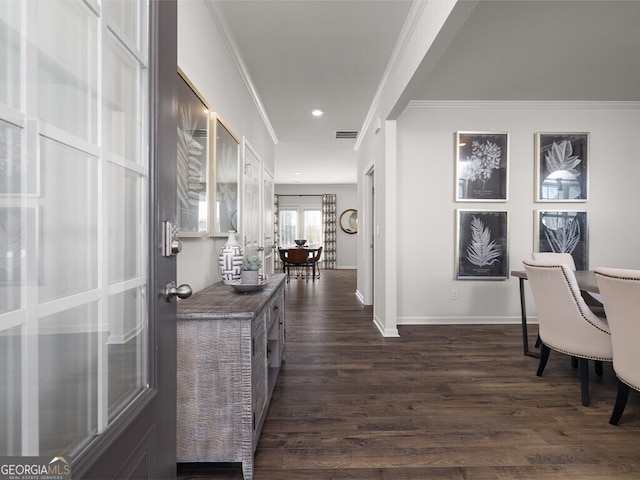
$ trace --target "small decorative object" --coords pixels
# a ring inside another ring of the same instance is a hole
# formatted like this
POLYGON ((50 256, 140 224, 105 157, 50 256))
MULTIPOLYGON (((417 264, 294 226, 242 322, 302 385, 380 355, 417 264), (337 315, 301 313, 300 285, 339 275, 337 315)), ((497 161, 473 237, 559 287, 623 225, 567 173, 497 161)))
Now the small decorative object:
POLYGON ((307 240, 305 239, 296 239, 294 241, 298 247, 303 247, 307 242, 307 240))
POLYGON ((219 253, 219 265, 223 283, 229 285, 241 279, 241 270, 243 262, 243 254, 242 249, 237 240, 234 231, 229 231, 228 239, 224 246, 219 253))
POLYGON ((249 285, 255 285, 259 283, 259 270, 262 264, 261 258, 257 255, 245 255, 242 265, 241 278, 241 283, 249 285))

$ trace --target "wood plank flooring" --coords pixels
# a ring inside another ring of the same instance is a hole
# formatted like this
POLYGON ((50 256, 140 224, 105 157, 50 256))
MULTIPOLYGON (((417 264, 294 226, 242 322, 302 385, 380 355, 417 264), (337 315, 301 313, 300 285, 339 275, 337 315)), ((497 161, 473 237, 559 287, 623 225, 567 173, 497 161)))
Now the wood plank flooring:
MULTIPOLYGON (((361 306, 355 296, 355 270, 323 271, 320 281, 292 280, 286 287, 287 354, 256 452, 254 479, 259 480, 307 479, 430 480, 636 479, 640 478, 640 396, 633 392, 618 428, 607 424, 616 396, 616 378, 610 365, 605 365, 603 377, 596 376, 591 365, 590 407, 581 406, 579 377, 568 357, 552 352, 544 377, 536 377, 537 359, 522 355, 521 332, 518 325, 438 326, 400 326, 400 338, 382 338, 372 323, 372 308, 361 306)), ((239 465, 178 465, 178 479, 242 480, 239 465)), ((518 295, 518 285, 513 281, 513 295, 518 295)), ((535 326, 529 332, 535 338, 535 326)))

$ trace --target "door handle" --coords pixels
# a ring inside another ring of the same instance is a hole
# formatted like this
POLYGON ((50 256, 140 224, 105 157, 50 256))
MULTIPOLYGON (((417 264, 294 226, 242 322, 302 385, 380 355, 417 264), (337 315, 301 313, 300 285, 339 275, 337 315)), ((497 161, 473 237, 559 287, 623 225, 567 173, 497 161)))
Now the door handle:
POLYGON ((185 299, 190 297, 192 295, 193 291, 190 285, 184 284, 177 286, 175 282, 171 280, 166 286, 165 294, 167 302, 170 302, 176 296, 181 299, 185 299))

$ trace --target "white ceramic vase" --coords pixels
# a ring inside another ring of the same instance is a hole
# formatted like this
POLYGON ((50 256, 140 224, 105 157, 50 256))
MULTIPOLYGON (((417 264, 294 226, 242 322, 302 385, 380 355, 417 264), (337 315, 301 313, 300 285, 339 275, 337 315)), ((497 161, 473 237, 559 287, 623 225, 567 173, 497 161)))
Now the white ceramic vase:
POLYGON ((242 248, 238 242, 235 235, 235 231, 229 231, 228 239, 224 246, 220 251, 219 256, 219 265, 222 278, 224 284, 229 284, 237 282, 241 277, 241 271, 243 259, 243 255, 242 248))

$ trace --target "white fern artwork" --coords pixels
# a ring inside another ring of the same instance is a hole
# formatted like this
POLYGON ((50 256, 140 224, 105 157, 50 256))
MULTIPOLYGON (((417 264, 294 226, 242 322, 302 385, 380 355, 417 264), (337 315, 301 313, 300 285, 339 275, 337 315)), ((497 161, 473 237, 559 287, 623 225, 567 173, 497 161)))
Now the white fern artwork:
POLYGON ((575 218, 567 220, 564 225, 554 229, 544 226, 544 234, 553 252, 560 253, 573 253, 580 241, 581 233, 579 222, 575 218))
POLYGON ((197 117, 193 115, 191 105, 180 108, 181 125, 177 127, 177 188, 178 210, 178 221, 182 230, 198 231, 198 215, 201 198, 205 194, 204 187, 206 180, 203 174, 206 170, 202 156, 206 148, 194 138, 197 130, 197 117))
POLYGON ((471 236, 471 240, 467 248, 466 258, 473 264, 479 267, 486 267, 500 261, 500 257, 502 253, 500 246, 496 244, 496 241, 491 239, 491 231, 479 218, 474 216, 470 224, 471 236))

